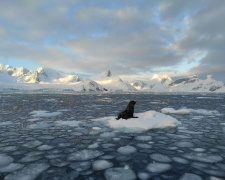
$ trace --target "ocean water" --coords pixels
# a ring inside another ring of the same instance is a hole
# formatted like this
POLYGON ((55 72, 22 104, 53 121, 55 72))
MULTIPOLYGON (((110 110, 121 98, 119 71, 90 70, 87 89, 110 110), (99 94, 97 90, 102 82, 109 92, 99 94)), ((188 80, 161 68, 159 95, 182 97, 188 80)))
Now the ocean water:
POLYGON ((225 94, 86 94, 14 93, 0 93, 0 179, 61 179, 94 179, 100 180, 107 179, 150 179, 159 180, 169 179, 173 180, 180 179, 225 179, 225 94), (178 110, 182 108, 192 109, 192 113, 186 114, 168 114, 180 121, 181 125, 175 128, 153 129, 139 133, 126 133, 113 129, 93 120, 104 117, 115 116, 126 108, 127 103, 131 100, 136 100, 135 111, 137 113, 153 110, 160 112, 164 108, 172 108, 178 110), (197 113, 203 110, 212 113, 197 113))

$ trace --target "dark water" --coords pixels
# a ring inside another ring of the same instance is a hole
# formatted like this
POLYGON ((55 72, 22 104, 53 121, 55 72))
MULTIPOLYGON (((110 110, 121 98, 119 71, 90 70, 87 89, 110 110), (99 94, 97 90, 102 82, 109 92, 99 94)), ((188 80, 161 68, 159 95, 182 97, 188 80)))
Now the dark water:
POLYGON ((168 179, 175 180, 180 178, 186 173, 191 173, 196 180, 198 176, 204 179, 209 179, 215 177, 225 180, 225 94, 214 95, 210 94, 187 94, 179 95, 157 94, 106 94, 102 95, 92 94, 77 95, 71 94, 18 94, 2 93, 0 96, 0 179, 21 179, 26 176, 29 179, 100 179, 105 179, 105 170, 99 170, 94 167, 94 163, 103 159, 107 160, 107 164, 103 164, 99 163, 101 169, 108 166, 120 167, 123 174, 123 169, 130 169, 137 177, 137 179, 150 179, 159 180, 168 179), (175 109, 188 108, 196 110, 201 109, 214 111, 212 115, 207 115, 195 113, 191 113, 187 115, 177 114, 170 114, 182 123, 178 128, 160 129, 150 130, 143 133, 123 133, 115 131, 97 122, 93 122, 91 119, 99 118, 109 116, 116 116, 119 112, 124 110, 129 100, 137 100, 135 112, 144 112, 150 110, 161 112, 161 108, 170 107, 175 109), (39 111, 60 112, 58 115, 46 117, 36 117, 32 116, 31 111, 39 111), (69 126, 56 125, 55 121, 79 121, 83 123, 73 127, 69 126), (128 145, 134 147, 136 151, 129 154, 122 154, 117 151, 120 148, 128 145), (93 127, 101 127, 93 131, 93 127), (150 170, 152 166, 156 171, 150 170), (145 139, 137 138, 145 136, 145 139), (161 163, 158 167, 155 163, 161 163))

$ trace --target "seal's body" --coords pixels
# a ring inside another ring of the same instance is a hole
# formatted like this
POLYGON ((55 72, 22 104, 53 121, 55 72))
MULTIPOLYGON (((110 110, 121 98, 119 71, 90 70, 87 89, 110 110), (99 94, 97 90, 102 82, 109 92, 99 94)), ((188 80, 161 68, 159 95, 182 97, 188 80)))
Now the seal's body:
POLYGON ((132 100, 133 101, 130 101, 126 108, 122 113, 121 111, 116 119, 117 120, 121 119, 119 118, 126 119, 133 118, 137 118, 139 117, 134 117, 133 115, 134 111, 134 107, 136 103, 136 102, 132 100))

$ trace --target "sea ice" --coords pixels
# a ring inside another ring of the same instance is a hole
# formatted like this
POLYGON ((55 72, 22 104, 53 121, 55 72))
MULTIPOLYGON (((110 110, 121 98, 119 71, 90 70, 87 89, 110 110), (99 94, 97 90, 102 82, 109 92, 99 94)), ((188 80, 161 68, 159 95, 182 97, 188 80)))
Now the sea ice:
POLYGON ((97 170, 102 170, 110 168, 113 166, 113 163, 110 162, 105 160, 97 160, 93 162, 92 165, 92 169, 96 171, 97 170))
POLYGON ((39 174, 43 172, 49 168, 49 165, 46 163, 33 163, 35 164, 30 164, 23 168, 23 169, 16 171, 11 174, 7 175, 4 180, 33 180, 37 178, 39 174))
POLYGON ((134 180, 136 179, 136 175, 133 170, 129 169, 121 168, 109 168, 111 169, 107 169, 104 174, 106 179, 107 180, 134 180))
POLYGON ((41 141, 35 140, 36 141, 31 141, 24 144, 22 146, 26 148, 33 148, 41 145, 43 143, 41 141))
POLYGON ((221 156, 217 155, 208 154, 200 153, 190 153, 183 155, 183 156, 188 159, 195 160, 202 162, 210 163, 214 163, 222 161, 224 159, 221 156))
POLYGON ((53 117, 58 116, 62 114, 62 112, 55 112, 41 111, 33 111, 29 114, 32 114, 32 116, 37 117, 53 117))
POLYGON ((71 168, 79 172, 79 171, 83 171, 88 170, 91 166, 91 162, 87 161, 83 161, 85 162, 78 162, 72 163, 69 165, 70 167, 71 168))
POLYGON ((149 173, 145 172, 139 172, 138 174, 138 178, 142 180, 147 180, 151 178, 151 175, 149 173))
POLYGON ((0 173, 7 173, 15 171, 24 167, 24 165, 17 163, 11 163, 6 166, 2 166, 2 168, 0 165, 0 173))
POLYGON ((33 129, 46 129, 54 125, 51 123, 41 122, 37 122, 39 123, 29 125, 28 128, 33 129))
POLYGON ((114 116, 113 116, 96 119, 93 119, 93 121, 98 121, 102 123, 111 128, 116 129, 120 131, 127 132, 133 132, 133 133, 145 131, 150 129, 157 128, 174 127, 181 123, 176 119, 170 116, 154 111, 146 111, 148 112, 141 113, 137 113, 136 116, 140 117, 138 118, 133 118, 126 120, 123 119, 117 120, 116 121, 114 116))
POLYGON ((128 155, 136 152, 137 150, 135 147, 127 145, 127 146, 120 147, 117 151, 118 152, 125 155, 128 155))
POLYGON ((84 161, 88 160, 93 159, 102 155, 103 155, 103 153, 99 151, 95 150, 83 150, 79 151, 72 153, 68 155, 68 160, 71 161, 84 161))
POLYGON ((55 122, 56 126, 66 126, 75 127, 79 126, 82 122, 78 121, 55 121, 54 124, 55 122))
POLYGON ((47 145, 42 145, 36 148, 39 150, 42 151, 50 150, 54 148, 53 146, 47 145))
POLYGON ((178 180, 201 180, 203 179, 199 176, 195 174, 187 173, 186 173, 178 180))
POLYGON ((151 154, 150 157, 152 159, 155 161, 162 162, 171 162, 172 160, 167 156, 162 154, 154 153, 155 154, 151 154))
POLYGON ((95 143, 88 146, 89 149, 94 149, 99 147, 98 143, 95 143))
POLYGON ((4 122, 0 122, 0 126, 4 126, 11 125, 14 123, 11 121, 6 121, 4 122))
POLYGON ((136 146, 143 149, 148 149, 152 148, 152 145, 141 143, 137 143, 136 146))
POLYGON ((21 162, 27 162, 25 163, 30 162, 34 162, 39 160, 42 159, 42 156, 26 156, 24 157, 18 161, 21 162))
POLYGON ((5 154, 0 154, 0 167, 5 166, 13 162, 13 158, 9 156, 8 156, 5 154))
POLYGON ((136 135, 135 140, 142 141, 149 141, 153 138, 150 136, 137 136, 136 135))
POLYGON ((178 163, 185 164, 190 164, 188 163, 190 162, 185 159, 178 157, 173 157, 172 160, 178 163))
POLYGON ((150 163, 146 168, 149 172, 156 173, 160 173, 165 172, 171 169, 173 167, 169 164, 163 163, 150 163))
POLYGON ((183 148, 185 147, 188 148, 193 148, 195 146, 192 142, 186 141, 182 141, 174 143, 174 147, 175 146, 183 148))
POLYGON ((103 138, 112 138, 116 136, 116 134, 112 132, 107 132, 100 134, 100 137, 103 138))
POLYGON ((50 159, 50 164, 53 166, 59 167, 63 167, 69 164, 68 163, 66 160, 58 159, 52 159, 51 161, 50 159))

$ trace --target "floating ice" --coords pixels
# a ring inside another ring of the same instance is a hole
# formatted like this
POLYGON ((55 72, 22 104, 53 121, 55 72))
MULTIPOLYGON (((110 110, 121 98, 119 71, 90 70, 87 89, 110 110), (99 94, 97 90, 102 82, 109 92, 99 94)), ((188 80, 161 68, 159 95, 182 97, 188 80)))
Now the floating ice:
POLYGON ((185 159, 178 157, 173 157, 172 160, 178 163, 185 164, 190 164, 188 163, 190 162, 185 159))
POLYGON ((50 127, 54 125, 51 123, 41 122, 37 122, 39 123, 29 125, 28 128, 33 129, 45 129, 50 127))
POLYGON ((53 117, 58 116, 62 114, 62 112, 55 112, 41 111, 33 111, 29 114, 32 114, 32 116, 37 117, 53 117))
POLYGON ((103 153, 99 151, 95 150, 83 150, 79 151, 69 154, 68 159, 70 161, 83 161, 93 159, 102 155, 103 155, 103 153))
POLYGON ((219 115, 218 111, 214 110, 210 111, 211 110, 200 109, 194 110, 196 109, 187 109, 183 108, 183 109, 176 110, 172 108, 165 108, 161 109, 161 112, 165 114, 197 114, 209 116, 212 115, 219 115))
POLYGON ((152 148, 152 145, 141 143, 137 143, 136 146, 143 149, 148 149, 152 148))
POLYGON ((13 158, 9 156, 8 156, 5 154, 0 154, 0 167, 5 166, 13 162, 13 158))
POLYGON ((100 137, 103 138, 112 138, 116 136, 116 134, 112 132, 107 132, 100 134, 100 137))
POLYGON ((15 171, 24 167, 24 165, 17 163, 12 163, 10 164, 6 165, 8 166, 3 166, 1 167, 0 165, 0 173, 7 173, 15 171))
POLYGON ((34 162, 39 160, 42 159, 42 156, 25 156, 27 157, 23 157, 23 158, 18 161, 20 162, 34 162))
POLYGON ((89 149, 94 149, 99 147, 98 143, 95 143, 88 146, 89 149))
POLYGON ((0 126, 4 126, 11 125, 14 123, 11 121, 6 121, 4 122, 0 122, 0 126))
POLYGON ((98 121, 112 128, 117 129, 121 131, 128 132, 140 132, 145 131, 149 129, 157 128, 174 127, 180 123, 178 120, 170 116, 154 111, 146 111, 148 112, 141 113, 137 113, 136 116, 140 117, 138 118, 133 118, 126 120, 122 119, 118 120, 115 120, 115 117, 111 116, 98 119, 94 119, 94 121, 98 121))
POLYGON ((186 141, 182 141, 174 143, 174 147, 175 146, 183 148, 186 147, 187 148, 191 148, 195 146, 192 142, 186 141))
POLYGON ((149 173, 143 172, 139 172, 138 174, 138 178, 142 180, 147 180, 151 178, 151 175, 149 173))
POLYGON ((63 167, 69 164, 68 163, 66 160, 58 159, 52 159, 51 161, 50 159, 50 164, 53 166, 59 167, 63 167))
POLYGON ((165 172, 171 169, 173 167, 169 164, 163 163, 150 163, 146 168, 149 172, 156 173, 160 173, 165 172))
POLYGON ((24 144, 22 146, 26 148, 33 148, 41 145, 43 143, 41 141, 35 140, 36 141, 31 141, 24 144))
POLYGON ((107 180, 134 180, 136 179, 136 175, 133 170, 129 169, 121 168, 109 168, 111 169, 107 169, 104 174, 106 179, 107 180))
POLYGON ((150 136, 137 136, 136 135, 135 140, 142 141, 149 141, 153 138, 150 136))
POLYGON ((196 152, 205 152, 206 150, 202 148, 193 148, 192 150, 196 152))
POLYGON ((7 175, 4 180, 33 180, 37 178, 39 174, 48 169, 49 167, 50 166, 46 163, 33 163, 35 164, 30 164, 23 168, 23 169, 16 171, 11 174, 7 175))
POLYGON ((105 160, 97 160, 93 162, 92 165, 93 170, 96 170, 94 171, 98 170, 102 170, 110 168, 113 166, 113 163, 110 162, 105 160))
POLYGON ((78 126, 83 122, 77 121, 55 121, 54 124, 55 122, 56 126, 67 126, 74 127, 78 126))
POLYGON ((183 155, 184 157, 188 159, 195 160, 202 162, 210 163, 214 163, 222 161, 223 159, 221 156, 217 155, 208 154, 198 153, 191 153, 183 155))
POLYGON ((8 146, 4 147, 0 147, 0 151, 5 152, 10 152, 15 151, 19 148, 16 146, 8 146))
POLYGON ((42 151, 50 150, 54 148, 53 146, 47 145, 42 145, 36 148, 39 150, 42 151))
POLYGON ((85 161, 84 162, 80 162, 72 163, 68 166, 71 166, 69 167, 77 171, 84 171, 89 169, 91 165, 91 162, 85 161))
POLYGON ((128 155, 136 152, 138 150, 136 148, 128 145, 126 146, 121 147, 116 151, 118 152, 125 155, 128 155))
POLYGON ((167 156, 162 154, 154 153, 155 154, 151 154, 150 157, 152 159, 155 161, 162 162, 171 162, 171 159, 167 156))
POLYGON ((186 173, 178 180, 201 180, 203 179, 199 176, 195 174, 187 173, 186 173))
POLYGON ((94 127, 91 129, 96 130, 100 130, 102 128, 98 127, 94 127))

